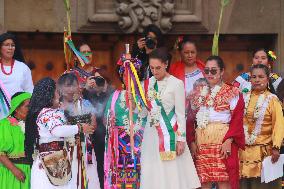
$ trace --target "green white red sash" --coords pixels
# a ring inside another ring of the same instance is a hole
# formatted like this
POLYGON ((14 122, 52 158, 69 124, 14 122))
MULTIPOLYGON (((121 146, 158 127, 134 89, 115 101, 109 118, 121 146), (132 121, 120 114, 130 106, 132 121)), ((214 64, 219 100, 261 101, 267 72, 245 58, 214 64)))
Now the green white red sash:
MULTIPOLYGON (((150 102, 151 104, 151 110, 153 109, 157 109, 158 105, 160 107, 161 111, 159 120, 159 124, 156 125, 156 129, 158 133, 159 141, 159 149, 161 160, 172 160, 176 158, 176 136, 175 132, 176 132, 178 128, 175 111, 174 107, 168 114, 167 114, 161 102, 156 98, 150 102)), ((158 86, 156 81, 154 85, 154 89, 158 94, 158 86)))

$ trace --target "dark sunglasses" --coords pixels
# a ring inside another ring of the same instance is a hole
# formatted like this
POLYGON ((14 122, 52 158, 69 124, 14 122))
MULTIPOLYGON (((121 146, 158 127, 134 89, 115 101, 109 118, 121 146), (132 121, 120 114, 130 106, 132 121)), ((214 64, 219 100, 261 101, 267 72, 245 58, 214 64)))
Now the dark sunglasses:
POLYGON ((204 71, 204 73, 208 75, 210 72, 211 74, 212 75, 216 75, 217 73, 217 69, 211 69, 205 68, 204 71))

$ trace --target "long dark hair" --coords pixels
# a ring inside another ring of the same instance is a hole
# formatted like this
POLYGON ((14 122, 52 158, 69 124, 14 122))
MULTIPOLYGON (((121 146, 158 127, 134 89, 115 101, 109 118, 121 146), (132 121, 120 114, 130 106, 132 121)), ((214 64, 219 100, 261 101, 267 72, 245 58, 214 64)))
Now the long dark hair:
POLYGON ((268 66, 261 64, 255 64, 257 65, 253 65, 250 69, 251 74, 253 70, 256 69, 263 69, 265 73, 269 80, 268 86, 267 88, 271 93, 276 94, 276 92, 272 84, 272 82, 270 78, 270 70, 268 66))
POLYGON ((283 102, 284 96, 284 79, 282 79, 282 80, 279 84, 277 88, 277 95, 280 101, 283 102))
POLYGON ((25 149, 26 155, 28 158, 32 158, 32 155, 34 151, 34 146, 38 144, 38 140, 39 136, 38 129, 36 122, 38 115, 43 108, 48 108, 53 106, 53 101, 56 89, 56 82, 52 79, 48 77, 37 82, 37 83, 34 87, 33 93, 31 98, 30 101, 28 114, 26 119, 25 128, 25 149))

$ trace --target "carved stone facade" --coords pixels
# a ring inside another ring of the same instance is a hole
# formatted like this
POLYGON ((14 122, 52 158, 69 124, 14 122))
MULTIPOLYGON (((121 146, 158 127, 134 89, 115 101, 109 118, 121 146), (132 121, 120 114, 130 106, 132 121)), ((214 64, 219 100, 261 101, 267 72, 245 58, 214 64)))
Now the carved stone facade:
POLYGON ((174 33, 197 32, 204 32, 208 31, 208 18, 207 14, 208 6, 208 0, 103 0, 105 1, 97 0, 88 0, 88 23, 82 26, 78 31, 85 32, 92 32, 99 33, 102 29, 108 33, 130 33, 137 32, 141 33, 148 24, 155 24, 161 28, 162 32, 176 34, 174 33), (184 27, 186 23, 187 27, 184 27))
POLYGON ((151 24, 155 24, 164 32, 169 31, 172 27, 172 20, 174 13, 174 6, 173 1, 163 0, 155 1, 157 0, 132 0, 121 2, 117 0, 119 2, 116 12, 119 16, 118 26, 126 33, 132 33, 136 31, 143 32, 144 28, 151 24))

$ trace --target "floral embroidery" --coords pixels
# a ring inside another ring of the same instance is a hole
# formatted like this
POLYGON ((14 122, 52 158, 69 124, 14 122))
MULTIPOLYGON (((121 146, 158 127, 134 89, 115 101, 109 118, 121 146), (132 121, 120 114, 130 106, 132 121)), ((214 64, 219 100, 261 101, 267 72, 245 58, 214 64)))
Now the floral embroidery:
POLYGON ((198 128, 202 128, 202 129, 206 128, 209 122, 209 108, 213 106, 214 104, 215 98, 221 89, 222 88, 218 85, 217 85, 213 87, 210 93, 210 95, 208 94, 209 90, 209 88, 208 86, 204 86, 201 91, 200 96, 198 101, 203 103, 204 107, 205 105, 206 107, 201 109, 197 112, 196 117, 198 128), (201 99, 203 100, 200 100, 201 99))
MULTIPOLYGON (((147 116, 147 112, 143 111, 143 108, 141 112, 140 110, 138 113, 138 117, 136 121, 137 122, 132 124, 134 124, 134 133, 135 133, 140 130, 142 125, 143 125, 143 119, 147 116)), ((125 129, 126 133, 130 135, 130 129, 129 120, 129 116, 126 114, 121 117, 122 118, 122 122, 125 127, 125 129)), ((119 103, 120 108, 125 109, 126 109, 126 99, 125 95, 126 91, 122 91, 120 96, 119 99, 120 102, 119 103)))
POLYGON ((230 101, 239 94, 239 92, 237 88, 226 84, 223 84, 221 88, 218 84, 210 91, 209 87, 207 86, 201 86, 197 88, 190 95, 191 108, 196 114, 196 118, 197 124, 199 128, 205 128, 209 122, 209 108, 212 107, 214 108, 214 111, 218 112, 223 111, 230 110, 230 101))
POLYGON ((66 119, 64 115, 63 111, 62 111, 58 109, 54 109, 46 108, 42 110, 39 115, 36 123, 38 124, 36 125, 42 126, 49 130, 51 130, 57 126, 61 126, 65 124, 66 123, 66 119))

